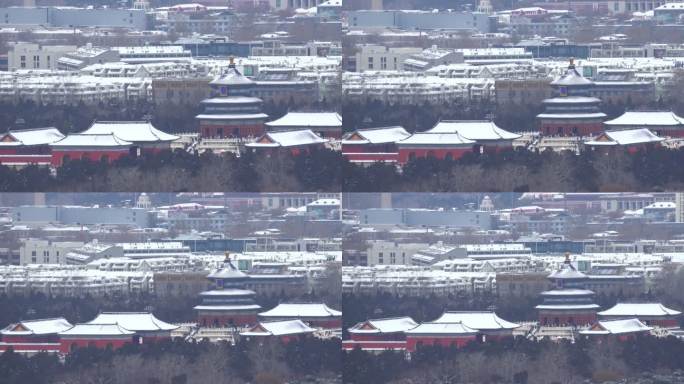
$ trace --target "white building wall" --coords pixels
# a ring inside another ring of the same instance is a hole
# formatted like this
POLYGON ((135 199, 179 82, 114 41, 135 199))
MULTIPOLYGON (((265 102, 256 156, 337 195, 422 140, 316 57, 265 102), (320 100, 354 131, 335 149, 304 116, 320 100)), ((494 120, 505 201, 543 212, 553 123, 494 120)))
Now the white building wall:
POLYGON ((50 70, 57 69, 57 60, 66 54, 76 51, 77 46, 42 46, 38 44, 30 43, 17 43, 8 53, 8 67, 10 71, 21 69, 37 69, 50 70))
POLYGON ((66 264, 65 255, 73 249, 81 247, 85 243, 79 242, 53 242, 48 240, 30 239, 25 239, 20 248, 20 265, 35 264, 66 264))
POLYGON ((369 70, 404 70, 403 62, 413 54, 419 53, 423 50, 418 47, 409 47, 393 48, 380 45, 360 45, 356 54, 356 71, 361 72, 369 70))

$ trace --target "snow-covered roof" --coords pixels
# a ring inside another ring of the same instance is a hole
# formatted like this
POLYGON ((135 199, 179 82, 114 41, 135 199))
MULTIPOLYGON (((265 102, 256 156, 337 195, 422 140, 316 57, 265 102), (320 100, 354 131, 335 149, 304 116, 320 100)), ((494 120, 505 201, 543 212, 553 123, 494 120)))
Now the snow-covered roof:
POLYGON ((405 331, 406 335, 450 334, 451 335, 455 334, 469 336, 477 334, 477 330, 470 328, 462 323, 460 322, 426 322, 428 323, 423 323, 412 329, 405 331))
POLYGON ((254 83, 254 81, 246 77, 236 69, 234 64, 232 62, 228 68, 225 74, 222 75, 209 83, 212 85, 223 86, 250 85, 254 83))
POLYGON ((591 335, 622 334, 640 332, 646 332, 652 330, 653 328, 646 325, 637 319, 634 318, 630 319, 604 321, 600 321, 589 329, 580 331, 580 334, 591 335))
POLYGON ((112 134, 69 134, 63 139, 49 145, 53 147, 127 147, 132 145, 133 143, 122 139, 112 134))
POLYGON ((268 126, 274 128, 293 128, 338 127, 342 128, 342 118, 338 113, 334 112, 290 112, 278 119, 265 124, 268 126))
POLYGON ((480 330, 515 329, 521 325, 501 319, 493 312, 475 312, 445 311, 438 319, 434 320, 434 323, 462 323, 466 326, 473 329, 480 330))
POLYGON ((118 324, 113 323, 109 324, 87 324, 77 324, 69 329, 59 333, 60 336, 121 336, 134 335, 133 331, 124 328, 118 324))
POLYGON ((301 304, 295 303, 281 303, 270 310, 260 313, 259 316, 264 317, 297 317, 302 318, 313 317, 317 318, 326 317, 341 317, 342 312, 329 308, 326 304, 320 303, 305 303, 301 304))
POLYGON ((242 305, 238 304, 237 305, 221 304, 215 305, 198 305, 192 308, 198 311, 213 311, 211 310, 220 311, 257 311, 262 309, 261 305, 255 304, 246 304, 242 305))
POLYGON ((601 119, 607 116, 604 112, 592 112, 590 113, 542 113, 537 115, 537 118, 544 119, 601 119))
POLYGON ((566 71, 566 72, 557 79, 551 82, 551 85, 566 86, 589 85, 593 84, 592 81, 582 76, 576 69, 573 63, 571 62, 566 71))
POLYGON ((393 143, 404 139, 410 136, 410 133, 400 126, 393 126, 391 127, 385 127, 365 129, 360 129, 346 135, 342 141, 342 144, 363 144, 361 143, 378 144, 393 143))
POLYGON ((409 317, 397 317, 395 318, 373 319, 360 323, 349 329, 349 333, 367 333, 371 334, 404 332, 414 328, 419 324, 409 317))
POLYGON ((418 132, 403 140, 396 143, 399 145, 449 145, 453 146, 456 145, 467 146, 476 143, 475 141, 466 138, 457 133, 442 133, 422 132, 418 132))
POLYGON ((521 137, 521 135, 509 132, 498 127, 494 122, 485 120, 477 121, 479 120, 470 121, 464 120, 460 121, 454 120, 439 121, 432 129, 426 131, 430 133, 457 133, 466 138, 472 140, 513 140, 521 137))
POLYGON ((217 290, 213 290, 200 292, 199 296, 206 297, 236 297, 253 296, 257 293, 251 290, 239 289, 221 289, 217 290))
POLYGON ((600 306, 596 304, 566 304, 568 305, 563 304, 553 305, 546 304, 536 305, 535 309, 548 310, 580 310, 595 309, 599 309, 600 306))
POLYGON ((210 279, 244 279, 248 277, 245 273, 236 268, 230 260, 226 260, 223 264, 222 267, 210 273, 207 277, 210 279))
POLYGON ((604 122, 605 125, 624 126, 680 126, 684 124, 684 119, 678 116, 674 113, 670 111, 627 111, 615 119, 604 122))
POLYGON ((584 273, 577 271, 573 264, 571 262, 568 255, 566 258, 560 269, 553 272, 547 277, 550 279, 585 279, 588 277, 584 273))
POLYGON ((263 113, 243 114, 210 114, 204 113, 196 116, 196 119, 213 120, 243 120, 260 119, 264 119, 268 118, 268 115, 263 113))
POLYGON ((180 136, 171 135, 161 131, 154 127, 150 122, 144 121, 132 121, 128 122, 120 121, 97 121, 81 134, 112 134, 126 141, 135 142, 148 142, 171 141, 177 140, 180 136))
POLYGON ((595 97, 579 96, 568 96, 566 97, 557 97, 545 99, 543 101, 544 104, 552 104, 550 105, 557 104, 596 104, 601 102, 601 100, 595 97))
POLYGON ((661 10, 659 11, 666 10, 671 10, 669 9, 679 10, 684 9, 684 3, 666 3, 654 9, 657 10, 661 10))
POLYGON ((305 129, 303 130, 272 132, 267 132, 255 142, 246 144, 247 147, 259 148, 262 147, 289 147, 306 145, 321 144, 328 142, 328 140, 322 138, 309 129, 305 129))
POLYGON ((200 104, 206 105, 217 104, 221 105, 230 104, 240 104, 261 103, 262 99, 256 97, 240 96, 232 96, 230 97, 216 97, 202 100, 200 104))
POLYGON ((593 291, 585 289, 553 289, 555 290, 544 291, 539 295, 546 296, 575 296, 594 295, 593 291))
POLYGON ((676 310, 671 309, 664 306, 660 303, 617 303, 616 305, 604 311, 597 313, 601 316, 632 316, 636 317, 647 316, 677 316, 681 314, 681 312, 676 310))
POLYGON ((128 330, 137 332, 142 331, 170 331, 178 328, 178 326, 164 322, 156 318, 152 313, 146 312, 104 312, 99 314, 96 318, 86 324, 117 324, 128 330))
POLYGON ((55 334, 69 329, 74 326, 65 319, 60 317, 60 318, 41 319, 33 320, 27 320, 12 324, 0 331, 0 334, 5 335, 36 335, 55 334))
POLYGON ((260 322, 248 331, 241 333, 242 336, 278 336, 313 333, 315 330, 300 320, 286 320, 282 321, 260 322))
POLYGON ((43 145, 53 143, 62 139, 65 137, 57 128, 51 127, 39 128, 20 130, 14 130, 0 135, 0 146, 35 145, 43 145), (4 141, 6 140, 13 140, 11 141, 4 141))
POLYGON ((593 139, 585 142, 585 145, 594 146, 607 146, 628 145, 652 143, 662 142, 664 138, 659 137, 646 128, 640 128, 638 129, 607 131, 593 139))

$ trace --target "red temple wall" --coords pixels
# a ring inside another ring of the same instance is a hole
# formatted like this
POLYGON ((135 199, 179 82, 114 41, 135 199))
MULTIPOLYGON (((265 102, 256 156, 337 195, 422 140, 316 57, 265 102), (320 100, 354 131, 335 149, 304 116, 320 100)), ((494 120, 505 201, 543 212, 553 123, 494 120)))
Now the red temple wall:
POLYGON ((406 349, 406 341, 360 341, 346 340, 342 342, 342 348, 345 350, 354 350, 357 346, 363 349, 402 349, 406 349))
POLYGON ((413 336, 409 335, 406 339, 406 349, 411 352, 415 351, 419 346, 435 346, 450 347, 454 346, 460 348, 476 340, 476 335, 466 336, 413 336))
POLYGON ((256 137, 261 136, 265 131, 264 124, 214 124, 200 123, 200 133, 203 138, 218 138, 241 137, 250 137, 248 136, 256 137))
POLYGON ((399 148, 398 160, 400 164, 405 164, 409 161, 412 153, 417 158, 425 158, 431 156, 437 159, 445 159, 449 153, 454 160, 462 157, 465 153, 472 152, 472 147, 443 148, 420 148, 412 147, 410 148, 399 148))
POLYGON ((257 323, 257 316, 255 312, 254 314, 237 314, 233 315, 229 314, 213 315, 198 315, 198 321, 199 325, 205 327, 228 327, 232 325, 241 326, 251 325, 257 323))
POLYGON ((406 336, 403 332, 399 332, 395 333, 371 334, 362 334, 350 333, 350 338, 354 341, 401 341, 405 340, 406 336))
POLYGON ((556 313, 548 311, 539 311, 539 323, 542 325, 581 325, 592 324, 596 322, 597 316, 595 312, 563 313, 556 313))
POLYGON ((83 338, 62 338, 60 342, 60 353, 69 353, 74 348, 86 348, 90 346, 104 349, 109 346, 113 349, 117 349, 122 347, 126 344, 133 343, 133 337, 127 337, 123 338, 119 337, 114 337, 110 338, 99 338, 95 339, 83 338))
POLYGON ((56 166, 60 166, 63 164, 65 156, 68 156, 71 160, 82 159, 89 159, 93 161, 101 161, 105 155, 108 159, 108 164, 124 156, 129 154, 129 149, 124 150, 104 150, 100 151, 96 150, 77 150, 53 151, 52 158, 52 165, 56 166))
POLYGON ((540 133, 547 135, 579 136, 586 136, 598 134, 605 130, 601 121, 591 122, 557 122, 542 120, 540 126, 540 133))

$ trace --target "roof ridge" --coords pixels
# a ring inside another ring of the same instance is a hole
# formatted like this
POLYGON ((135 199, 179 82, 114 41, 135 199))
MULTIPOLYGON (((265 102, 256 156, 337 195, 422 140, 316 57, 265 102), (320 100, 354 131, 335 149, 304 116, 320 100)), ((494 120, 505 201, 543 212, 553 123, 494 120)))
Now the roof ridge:
POLYGON ((55 320, 66 320, 67 322, 69 321, 65 319, 67 318, 61 317, 52 317, 50 318, 43 318, 27 320, 20 320, 17 322, 15 323, 32 322, 40 321, 55 320))

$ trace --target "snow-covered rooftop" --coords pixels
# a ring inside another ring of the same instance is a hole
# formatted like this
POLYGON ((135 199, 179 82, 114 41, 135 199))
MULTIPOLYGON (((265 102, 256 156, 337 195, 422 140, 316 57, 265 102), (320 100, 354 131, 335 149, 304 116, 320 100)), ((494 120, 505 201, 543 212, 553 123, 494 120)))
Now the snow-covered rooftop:
POLYGON ((303 130, 272 132, 268 132, 255 142, 246 144, 247 147, 259 148, 260 147, 290 147, 317 144, 322 144, 328 142, 328 140, 322 138, 309 129, 305 129, 303 130))
POLYGON ((682 126, 684 123, 684 119, 678 116, 674 113, 670 111, 627 111, 615 119, 604 122, 607 126, 682 126))
POLYGON ((110 133, 111 134, 71 134, 59 141, 50 144, 50 146, 59 148, 60 147, 127 147, 132 145, 133 143, 122 139, 110 133))
POLYGON ((85 131, 80 134, 112 134, 126 141, 133 142, 149 142, 172 141, 177 140, 180 136, 171 135, 161 131, 154 127, 150 122, 144 121, 132 121, 128 122, 122 121, 96 121, 85 131))
POLYGON ((453 335, 455 334, 467 336, 471 336, 477 334, 477 330, 471 328, 460 322, 428 322, 422 323, 414 328, 404 332, 408 335, 421 335, 444 334, 453 335))
POLYGON ((286 320, 282 321, 260 322, 248 331, 240 333, 243 336, 279 336, 299 334, 309 334, 314 332, 315 330, 300 320, 286 320))
POLYGON ((464 120, 459 121, 453 120, 444 120, 439 122, 427 132, 432 133, 457 133, 466 138, 472 140, 513 140, 521 137, 521 135, 509 132, 500 128, 491 121, 482 120, 480 121, 476 120, 472 121, 464 120))
POLYGON ((342 127, 342 118, 338 113, 334 112, 290 112, 278 119, 265 124, 268 126, 274 128, 304 128, 327 127, 342 127))
POLYGON ((368 333, 372 334, 383 333, 391 333, 404 332, 415 327, 419 324, 409 317, 398 317, 394 318, 373 319, 360 323, 349 329, 349 333, 368 333))
POLYGON ((493 312, 470 312, 448 311, 442 314, 434 323, 462 323, 468 327, 477 330, 515 329, 521 325, 501 319, 493 312))
POLYGON ((64 331, 74 326, 65 319, 60 317, 60 318, 41 319, 33 320, 25 320, 18 323, 12 324, 0 331, 0 334, 5 335, 36 335, 55 334, 64 331))
POLYGON ((137 332, 142 331, 170 331, 178 328, 177 326, 162 321, 156 318, 152 313, 146 312, 104 312, 99 314, 96 318, 86 324, 117 324, 128 330, 137 332))
POLYGON ((632 316, 636 317, 645 316, 677 316, 681 314, 681 312, 676 310, 671 309, 664 306, 660 303, 617 303, 616 305, 604 311, 597 313, 601 316, 632 316))
POLYGON ((628 145, 654 143, 660 142, 664 140, 664 138, 659 137, 648 129, 646 128, 641 128, 637 129, 606 131, 602 134, 591 140, 585 142, 585 145, 594 146, 605 146, 628 145))
POLYGON ((445 133, 423 132, 419 132, 413 134, 409 137, 396 143, 399 145, 458 145, 468 146, 477 142, 466 138, 457 133, 445 133))
POLYGON ((303 318, 312 317, 316 318, 327 317, 341 317, 342 312, 333 309, 322 303, 281 303, 270 310, 260 313, 259 316, 264 317, 278 317, 282 318, 289 317, 296 317, 303 318))
POLYGON ((589 329, 580 331, 580 334, 591 335, 623 334, 627 333, 644 332, 652 330, 653 328, 646 325, 636 318, 628 319, 604 321, 600 321, 595 325, 589 329))
POLYGON ((360 129, 354 132, 347 134, 342 141, 342 144, 359 144, 363 143, 374 144, 378 144, 393 143, 404 139, 410 136, 410 133, 400 126, 393 126, 391 127, 385 127, 364 129, 360 129))
POLYGON ((12 130, 5 134, 0 135, 0 146, 33 145, 44 145, 56 142, 66 137, 56 128, 52 127, 48 127, 46 128, 37 128, 21 130, 12 130))
POLYGON ((109 324, 89 324, 77 324, 69 329, 59 333, 60 336, 111 336, 123 336, 134 335, 133 331, 124 328, 118 324, 113 323, 109 324))

